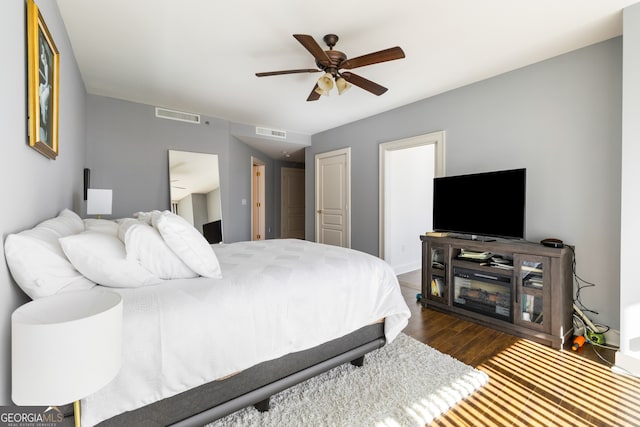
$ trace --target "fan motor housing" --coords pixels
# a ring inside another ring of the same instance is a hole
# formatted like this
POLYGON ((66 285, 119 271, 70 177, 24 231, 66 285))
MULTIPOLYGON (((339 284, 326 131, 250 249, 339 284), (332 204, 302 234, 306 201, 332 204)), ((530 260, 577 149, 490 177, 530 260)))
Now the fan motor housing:
POLYGON ((337 72, 338 69, 341 63, 347 59, 347 56, 343 52, 335 50, 329 50, 325 52, 331 61, 330 65, 319 61, 315 61, 317 66, 324 71, 329 72, 333 74, 332 70, 333 71, 337 72))

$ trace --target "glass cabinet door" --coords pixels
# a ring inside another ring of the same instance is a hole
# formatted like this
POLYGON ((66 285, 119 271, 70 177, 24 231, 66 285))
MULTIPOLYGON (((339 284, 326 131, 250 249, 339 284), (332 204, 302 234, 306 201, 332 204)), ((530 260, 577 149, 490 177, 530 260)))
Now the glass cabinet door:
POLYGON ((428 299, 446 304, 448 304, 449 298, 449 290, 448 281, 446 280, 448 252, 448 247, 444 246, 431 245, 428 255, 428 280, 426 292, 428 299))
POLYGON ((548 273, 549 275, 549 258, 537 256, 517 254, 514 258, 514 266, 516 270, 517 287, 515 317, 517 323, 543 331, 549 331, 549 321, 544 318, 550 316, 550 299, 548 273))

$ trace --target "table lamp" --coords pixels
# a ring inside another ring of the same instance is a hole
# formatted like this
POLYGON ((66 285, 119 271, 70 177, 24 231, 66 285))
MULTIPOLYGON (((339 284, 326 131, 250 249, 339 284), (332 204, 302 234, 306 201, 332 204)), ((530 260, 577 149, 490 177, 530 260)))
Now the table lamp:
POLYGON ((20 307, 12 313, 12 400, 16 405, 29 406, 59 406, 74 402, 75 427, 80 427, 80 400, 101 389, 115 377, 121 367, 122 337, 122 297, 115 292, 93 289, 86 291, 67 292, 35 300, 20 307))
POLYGON ((112 189, 87 189, 87 215, 98 215, 98 219, 103 215, 110 215, 112 212, 112 189))

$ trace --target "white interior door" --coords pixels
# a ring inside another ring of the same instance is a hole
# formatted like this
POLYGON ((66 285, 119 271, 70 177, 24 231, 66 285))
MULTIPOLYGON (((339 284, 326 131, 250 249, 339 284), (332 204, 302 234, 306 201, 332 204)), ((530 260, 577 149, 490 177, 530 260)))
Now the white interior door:
POLYGON ((281 168, 281 238, 294 238, 305 239, 305 169, 285 168, 281 168))
POLYGON ((350 216, 350 147, 325 153, 315 154, 315 180, 316 202, 315 228, 316 242, 345 247, 350 247, 351 243, 350 216))

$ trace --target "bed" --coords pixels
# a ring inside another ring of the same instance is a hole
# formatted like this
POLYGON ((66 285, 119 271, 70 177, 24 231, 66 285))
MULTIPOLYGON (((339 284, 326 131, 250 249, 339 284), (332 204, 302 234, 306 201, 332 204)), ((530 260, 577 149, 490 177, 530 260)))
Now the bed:
MULTIPOLYGON (((115 269, 125 264, 113 261, 104 268, 109 277, 95 277, 95 272, 84 271, 86 262, 99 262, 86 254, 95 248, 97 239, 120 235, 128 269, 133 262, 152 272, 149 260, 140 260, 150 249, 144 245, 136 251, 132 232, 122 234, 123 223, 84 221, 81 231, 76 220, 73 232, 46 244, 61 244, 63 254, 79 275, 57 292, 84 288, 87 292, 102 288, 100 279, 124 298, 123 365, 116 378, 104 388, 82 400, 82 425, 203 425, 246 406, 255 405, 259 409, 268 409, 269 396, 342 363, 362 364, 364 355, 394 339, 404 327, 410 314, 392 269, 378 258, 353 250, 292 239, 245 242, 207 246, 217 264, 213 270, 192 277, 153 280, 143 275, 134 277, 132 287, 112 282, 115 269), (85 259, 80 260, 66 246, 83 239, 89 239, 77 249, 85 259)), ((146 228, 137 225, 146 218, 128 221, 148 233, 153 229, 176 254, 182 253, 169 236, 160 232, 162 225, 151 219, 146 228)), ((24 280, 16 263, 15 238, 8 238, 5 247, 7 262, 19 285, 24 280)), ((37 297, 35 291, 27 286, 25 291, 37 297)), ((100 252, 100 262, 109 257, 100 252)))

